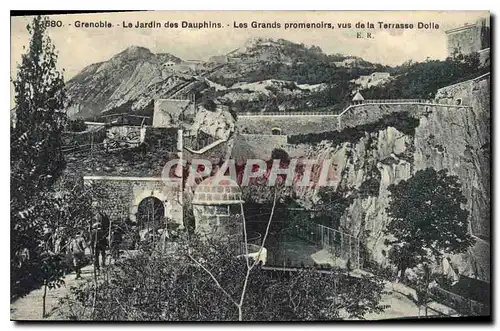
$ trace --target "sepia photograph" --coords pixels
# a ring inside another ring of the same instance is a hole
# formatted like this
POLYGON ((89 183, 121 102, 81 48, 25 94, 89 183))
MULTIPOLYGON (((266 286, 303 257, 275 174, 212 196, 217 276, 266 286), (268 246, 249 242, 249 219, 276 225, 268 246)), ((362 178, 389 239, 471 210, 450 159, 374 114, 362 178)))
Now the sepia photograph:
POLYGON ((491 259, 492 185, 490 50, 490 11, 145 11, 31 14, 10 11, 10 319, 14 321, 242 322, 439 321, 492 321, 491 259))

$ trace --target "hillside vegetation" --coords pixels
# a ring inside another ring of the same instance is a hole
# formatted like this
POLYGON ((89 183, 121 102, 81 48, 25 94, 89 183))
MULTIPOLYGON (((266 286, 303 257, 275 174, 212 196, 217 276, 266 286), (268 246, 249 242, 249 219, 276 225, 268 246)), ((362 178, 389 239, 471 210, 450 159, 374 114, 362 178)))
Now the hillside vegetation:
POLYGON ((68 94, 71 98, 71 105, 68 114, 73 117, 98 119, 101 115, 117 113, 132 113, 153 116, 154 100, 170 97, 180 90, 184 96, 193 93, 200 104, 210 99, 228 107, 237 113, 248 112, 307 111, 342 111, 351 101, 354 91, 360 88, 353 81, 361 76, 377 72, 389 72, 393 78, 383 85, 374 86, 361 91, 366 99, 432 98, 437 89, 481 74, 490 69, 481 67, 477 53, 467 56, 460 55, 443 61, 434 60, 417 63, 409 62, 394 68, 368 62, 360 58, 338 54, 327 55, 317 46, 308 46, 284 40, 258 39, 250 41, 242 48, 226 56, 224 63, 207 62, 192 64, 170 54, 155 54, 143 47, 132 46, 107 61, 90 65, 68 82, 68 94), (173 67, 166 65, 174 63, 173 67))
POLYGON ((303 110, 334 106, 340 110, 351 99, 350 93, 353 87, 350 81, 358 76, 385 69, 385 67, 356 58, 356 64, 352 66, 338 65, 344 60, 351 57, 340 55, 327 55, 319 47, 293 43, 285 40, 272 40, 258 39, 250 42, 243 48, 227 57, 227 62, 223 64, 207 62, 195 65, 189 64, 170 54, 155 54, 143 47, 132 46, 104 62, 93 64, 85 68, 67 83, 68 94, 71 99, 71 106, 68 113, 71 117, 92 118, 105 114, 132 112, 152 116, 154 99, 168 98, 181 88, 184 95, 191 93, 196 95, 197 100, 214 99, 240 112, 255 111, 303 110), (174 67, 166 66, 171 62, 175 63, 174 67))
POLYGON ((489 71, 489 66, 485 67, 481 66, 478 53, 474 53, 466 56, 460 55, 454 58, 448 58, 444 61, 435 60, 417 63, 409 62, 401 66, 394 69, 396 76, 393 80, 382 86, 374 86, 362 92, 366 99, 432 99, 439 88, 443 87, 471 79, 489 71))

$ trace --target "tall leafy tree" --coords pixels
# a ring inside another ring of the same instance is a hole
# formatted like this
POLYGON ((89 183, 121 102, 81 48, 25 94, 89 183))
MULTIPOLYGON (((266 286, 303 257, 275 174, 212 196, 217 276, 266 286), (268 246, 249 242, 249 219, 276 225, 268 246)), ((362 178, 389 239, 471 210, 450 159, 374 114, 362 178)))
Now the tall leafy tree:
POLYGON ((444 253, 450 253, 454 254, 465 252, 474 242, 469 230, 468 212, 461 206, 467 201, 461 191, 461 186, 456 176, 448 175, 445 169, 437 172, 433 168, 418 171, 413 177, 388 188, 391 193, 391 200, 387 212, 391 219, 386 229, 386 234, 393 238, 387 241, 391 246, 389 257, 398 267, 403 278, 406 269, 414 267, 420 263, 429 263, 433 257, 437 259, 444 253))
POLYGON ((17 68, 17 77, 12 81, 15 89, 16 117, 15 126, 11 128, 11 279, 14 294, 30 287, 26 284, 36 279, 37 262, 42 255, 42 241, 43 231, 51 217, 51 211, 55 206, 50 190, 55 181, 59 178, 65 165, 64 158, 61 149, 61 132, 66 122, 64 85, 63 74, 56 69, 57 56, 54 46, 46 32, 48 18, 38 16, 26 27, 31 36, 28 48, 17 68), (27 252, 21 257, 19 251, 27 252), (26 259, 26 253, 31 258, 26 259))

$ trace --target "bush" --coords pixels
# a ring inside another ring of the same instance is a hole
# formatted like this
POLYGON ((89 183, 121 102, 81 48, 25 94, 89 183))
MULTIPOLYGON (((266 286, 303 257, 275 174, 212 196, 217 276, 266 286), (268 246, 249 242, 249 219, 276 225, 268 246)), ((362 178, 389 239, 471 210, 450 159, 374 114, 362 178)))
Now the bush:
POLYGON ((393 113, 384 116, 379 120, 375 122, 361 125, 354 127, 350 127, 346 128, 341 131, 329 131, 318 133, 301 134, 289 136, 288 143, 293 144, 314 144, 319 143, 325 140, 331 142, 334 147, 346 142, 356 143, 368 133, 378 132, 389 127, 393 127, 407 135, 413 135, 420 122, 420 120, 405 112, 401 112, 399 113, 393 113))
POLYGON ((74 120, 69 120, 68 122, 67 131, 76 132, 82 132, 87 130, 87 125, 84 121, 83 119, 78 119, 74 120))
POLYGON ((474 78, 489 71, 490 67, 481 67, 478 53, 474 53, 469 55, 459 55, 453 58, 448 58, 444 61, 435 60, 418 63, 408 63, 397 68, 397 76, 388 83, 382 86, 375 86, 368 89, 363 92, 366 99, 414 99, 418 98, 427 99, 432 99, 439 88, 443 87, 474 78))
MULTIPOLYGON (((72 290, 72 298, 65 298, 65 317, 75 319, 154 321, 162 320, 175 321, 225 321, 238 320, 238 311, 231 300, 239 299, 246 270, 245 260, 237 257, 239 245, 235 245, 229 240, 201 239, 195 236, 189 238, 184 235, 176 242, 170 242, 165 252, 153 251, 150 255, 143 251, 110 267, 97 289, 97 300, 92 310, 94 288, 90 282, 72 290), (207 268, 218 281, 219 286, 201 266, 207 268)), ((383 283, 377 279, 364 277, 352 277, 335 270, 330 274, 323 274, 315 270, 308 270, 292 273, 270 272, 257 266, 250 274, 242 311, 244 320, 251 321, 330 320, 349 317, 360 318, 366 313, 383 311, 384 307, 378 304, 383 290, 383 283)))

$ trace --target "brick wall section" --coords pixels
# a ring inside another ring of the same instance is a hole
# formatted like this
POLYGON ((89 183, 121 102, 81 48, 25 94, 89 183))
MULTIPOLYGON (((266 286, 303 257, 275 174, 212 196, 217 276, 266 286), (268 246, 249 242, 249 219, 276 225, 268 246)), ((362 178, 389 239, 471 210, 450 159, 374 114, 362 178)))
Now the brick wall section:
POLYGON ((455 49, 464 54, 468 54, 479 51, 481 48, 480 29, 474 25, 470 25, 459 30, 459 31, 448 33, 448 56, 452 56, 455 50, 455 49))
POLYGON ((243 134, 259 134, 270 135, 272 128, 280 128, 282 135, 292 135, 333 131, 350 127, 376 122, 384 116, 392 113, 401 112, 408 112, 416 116, 420 115, 430 108, 423 104, 398 104, 369 104, 353 105, 344 113, 340 116, 327 115, 321 116, 240 116, 237 123, 240 130, 243 134))

